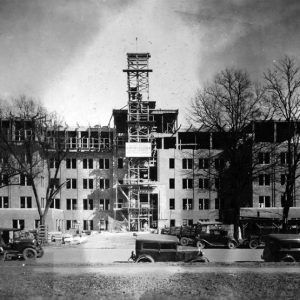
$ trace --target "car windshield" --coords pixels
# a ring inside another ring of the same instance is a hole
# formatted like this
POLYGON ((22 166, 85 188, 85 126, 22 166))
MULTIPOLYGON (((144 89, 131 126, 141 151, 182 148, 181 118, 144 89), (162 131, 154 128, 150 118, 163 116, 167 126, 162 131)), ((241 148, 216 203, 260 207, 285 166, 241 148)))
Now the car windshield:
POLYGON ((220 231, 218 230, 212 230, 211 229, 210 234, 215 235, 220 235, 220 231))
POLYGON ((22 231, 17 231, 13 233, 14 239, 34 239, 34 235, 30 232, 22 231))

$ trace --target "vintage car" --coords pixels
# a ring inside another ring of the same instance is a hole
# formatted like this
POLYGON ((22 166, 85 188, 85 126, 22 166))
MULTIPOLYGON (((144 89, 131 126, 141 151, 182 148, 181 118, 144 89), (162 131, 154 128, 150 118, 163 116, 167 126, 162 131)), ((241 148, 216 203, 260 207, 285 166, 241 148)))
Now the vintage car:
POLYGON ((165 234, 170 235, 177 236, 181 245, 184 246, 191 245, 195 244, 195 239, 200 232, 202 227, 194 225, 196 226, 187 226, 167 227, 161 230, 161 234, 165 234))
POLYGON ((189 247, 183 247, 178 244, 178 238, 174 236, 165 235, 157 234, 147 234, 143 235, 138 235, 136 238, 136 252, 132 251, 130 259, 131 260, 138 263, 143 262, 158 262, 173 261, 196 262, 208 262, 208 258, 204 257, 203 252, 199 249, 195 250, 195 248, 189 247))
POLYGON ((291 262, 300 261, 300 234, 285 234, 271 234, 266 237, 265 241, 265 245, 262 256, 262 259, 267 262, 277 262, 281 261, 286 262, 291 262))
POLYGON ((3 243, 0 255, 2 256, 3 260, 19 259, 23 259, 27 260, 39 258, 43 256, 44 252, 43 248, 38 242, 36 238, 33 233, 29 232, 25 232, 20 229, 12 228, 0 228, 0 234, 2 239, 2 243, 3 243))
POLYGON ((237 247, 239 244, 233 237, 229 236, 227 231, 226 230, 218 229, 211 229, 208 234, 203 232, 199 235, 197 237, 196 245, 197 247, 202 249, 206 247, 228 247, 229 249, 233 249, 237 247))

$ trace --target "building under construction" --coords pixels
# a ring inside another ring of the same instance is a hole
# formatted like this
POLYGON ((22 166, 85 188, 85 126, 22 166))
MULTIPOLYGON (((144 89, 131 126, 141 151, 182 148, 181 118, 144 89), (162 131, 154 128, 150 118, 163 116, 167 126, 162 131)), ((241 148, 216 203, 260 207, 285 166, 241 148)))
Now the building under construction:
MULTIPOLYGON (((81 230, 142 230, 146 228, 162 228, 166 226, 192 225, 200 221, 224 221, 229 214, 228 205, 232 199, 221 196, 220 187, 220 170, 225 167, 222 158, 225 140, 221 133, 195 128, 178 126, 178 109, 158 109, 154 100, 149 97, 150 86, 149 79, 152 71, 149 65, 150 53, 127 53, 127 66, 124 72, 127 78, 127 105, 122 109, 113 109, 112 118, 113 122, 107 126, 64 128, 61 134, 65 142, 66 156, 59 168, 58 177, 61 187, 49 209, 46 221, 49 231, 58 230, 65 231, 73 228, 81 230)), ((285 131, 280 129, 285 124, 271 120, 267 122, 257 122, 248 125, 255 143, 262 143, 266 146, 259 155, 259 166, 264 167, 256 180, 250 180, 241 210, 241 217, 279 218, 282 214, 281 199, 284 192, 284 185, 280 180, 284 176, 285 151, 284 147, 285 131), (281 157, 280 174, 271 162, 277 157, 281 157), (277 153, 269 151, 274 143, 284 143, 277 153)), ((13 185, 7 184, 0 189, 0 226, 5 227, 24 227, 28 230, 39 226, 39 217, 31 185, 20 174, 12 177, 13 185)), ((8 132, 13 142, 22 143, 30 133, 30 122, 20 122, 12 117, 8 120, 2 120, 1 133, 8 132)), ((42 209, 47 186, 52 178, 46 178, 47 174, 42 174, 35 179, 40 191, 42 209)), ((293 203, 289 215, 291 219, 300 218, 300 196, 298 190, 294 194, 293 203)), ((46 135, 49 140, 53 137, 50 130, 46 135)))

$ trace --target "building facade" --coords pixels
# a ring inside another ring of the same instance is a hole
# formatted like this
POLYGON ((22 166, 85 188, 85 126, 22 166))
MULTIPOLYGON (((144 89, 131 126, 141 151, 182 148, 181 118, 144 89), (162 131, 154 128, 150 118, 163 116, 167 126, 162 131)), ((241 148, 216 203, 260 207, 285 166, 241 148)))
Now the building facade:
MULTIPOLYGON (((150 71, 148 61, 151 56, 147 53, 128 53, 128 67, 125 71, 128 78, 128 104, 125 109, 113 110, 111 123, 107 126, 67 128, 62 132, 65 142, 66 156, 60 165, 57 184, 63 184, 50 207, 45 221, 49 231, 65 231, 73 228, 81 230, 140 230, 144 228, 161 228, 167 226, 191 225, 201 221, 222 221, 227 210, 226 202, 231 201, 220 196, 220 170, 226 166, 222 156, 223 140, 219 133, 178 126, 178 109, 157 109, 155 101, 149 101, 149 85, 148 78, 150 71)), ((284 193, 285 164, 284 123, 271 121, 269 122, 257 122, 249 125, 253 145, 258 145, 259 150, 252 153, 251 161, 257 160, 241 211, 241 217, 254 216, 280 218, 282 214, 281 199, 284 193)), ((39 226, 39 217, 31 184, 20 175, 12 177, 12 184, 0 188, 0 227, 24 227, 30 230, 39 226)), ((22 128, 15 126, 2 126, 2 132, 10 128, 11 139, 21 142, 30 131, 30 124, 22 128)), ((41 196, 40 202, 43 210, 48 182, 47 175, 42 173, 35 179, 41 196)), ((295 189, 293 206, 290 211, 290 218, 295 219, 300 218, 300 200, 297 187, 295 189)))

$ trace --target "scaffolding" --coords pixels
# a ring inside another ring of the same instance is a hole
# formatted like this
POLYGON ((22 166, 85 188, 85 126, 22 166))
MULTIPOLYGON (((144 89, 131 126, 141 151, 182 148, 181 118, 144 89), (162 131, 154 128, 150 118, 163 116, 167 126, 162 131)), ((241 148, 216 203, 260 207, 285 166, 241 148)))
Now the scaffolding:
POLYGON ((157 212, 157 198, 151 193, 155 187, 155 183, 151 178, 150 169, 156 166, 156 157, 153 134, 154 126, 154 119, 152 112, 155 108, 155 102, 149 100, 149 73, 153 71, 149 67, 149 63, 150 53, 127 53, 127 60, 128 68, 122 71, 127 72, 128 100, 127 123, 127 141, 125 147, 126 157, 128 160, 128 173, 122 184, 123 191, 127 191, 126 196, 127 202, 125 206, 127 210, 128 217, 128 221, 130 225, 130 230, 140 230, 144 227, 154 225, 157 212))

